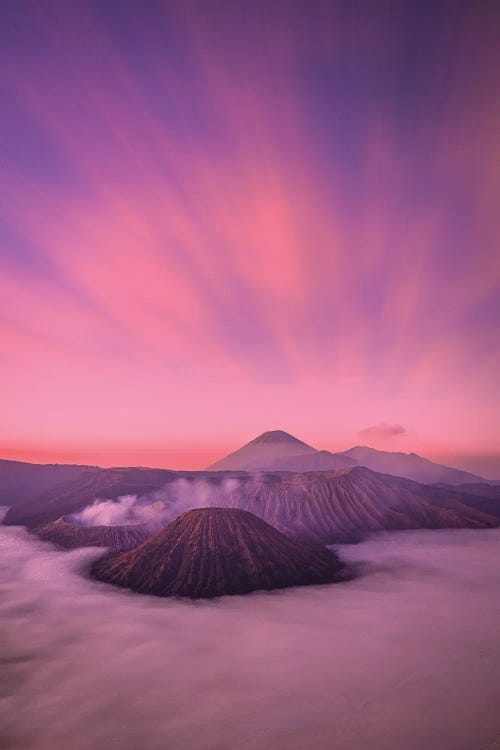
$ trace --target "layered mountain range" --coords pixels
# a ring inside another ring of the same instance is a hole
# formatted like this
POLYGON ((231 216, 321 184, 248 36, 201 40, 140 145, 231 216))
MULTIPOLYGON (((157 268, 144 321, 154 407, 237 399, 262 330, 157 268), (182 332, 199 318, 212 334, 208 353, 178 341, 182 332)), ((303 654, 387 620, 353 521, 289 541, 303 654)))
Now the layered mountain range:
POLYGON ((187 511, 140 546, 126 553, 109 555, 93 563, 91 573, 95 578, 140 592, 161 596, 214 597, 229 594, 242 594, 259 589, 264 590, 309 584, 332 583, 346 578, 344 567, 332 551, 319 547, 311 547, 292 540, 251 513, 241 510, 222 508, 207 508, 187 511))
MULTIPOLYGON (((212 504, 249 511, 291 537, 309 543, 327 544, 357 541, 368 533, 386 530, 428 528, 485 528, 499 525, 500 503, 498 498, 478 496, 448 488, 420 484, 412 481, 377 473, 363 467, 354 467, 330 472, 311 472, 299 474, 270 474, 262 476, 244 475, 234 482, 229 491, 222 476, 206 475, 202 479, 212 484, 212 504)), ((65 516, 82 509, 96 499, 85 481, 79 494, 74 483, 54 499, 43 512, 32 503, 12 508, 4 521, 14 523, 22 516, 24 523, 48 540, 71 547, 80 538, 85 547, 89 539, 105 538, 103 526, 99 533, 87 531, 93 527, 78 526, 67 519, 53 516, 59 512, 65 516)), ((201 480, 198 475, 187 480, 185 502, 181 506, 169 493, 169 482, 158 488, 162 495, 162 518, 167 518, 170 505, 174 516, 196 505, 194 489, 190 500, 189 483, 201 480)), ((121 483, 117 483, 115 473, 111 470, 113 482, 109 481, 115 497, 129 492, 132 485, 126 471, 121 483)), ((153 481, 152 477, 133 486, 150 492, 153 481)), ((104 482, 99 482, 97 497, 103 497, 104 482)), ((148 503, 148 494, 141 498, 142 503, 148 503)), ((131 533, 124 528, 123 534, 131 533)))
POLYGON ((414 453, 389 452, 376 450, 365 446, 356 446, 344 452, 334 453, 324 450, 318 450, 280 429, 264 433, 232 453, 211 465, 208 470, 284 471, 303 472, 332 470, 355 466, 364 466, 378 472, 399 476, 423 483, 437 483, 456 484, 487 481, 476 475, 432 462, 414 453))
POLYGON ((25 525, 42 538, 66 548, 95 546, 109 550, 92 568, 95 578, 146 593, 201 597, 334 581, 346 577, 337 558, 322 545, 358 541, 370 532, 407 529, 468 528, 489 528, 500 525, 500 502, 497 485, 485 483, 471 475, 443 467, 411 454, 388 454, 358 447, 341 455, 318 450, 281 431, 266 433, 204 472, 179 472, 160 469, 26 465, 25 477, 20 462, 0 461, 0 484, 3 502, 10 506, 3 523, 25 525), (425 483, 387 473, 389 469, 431 477, 446 477, 440 484, 425 483), (358 460, 382 467, 383 473, 358 465, 358 460), (199 508, 200 496, 207 507, 199 508), (128 517, 120 514, 126 506, 128 517))
MULTIPOLYGON (((308 461, 322 468, 311 471, 218 471, 213 468, 204 472, 178 472, 160 469, 133 468, 61 467, 27 467, 26 493, 17 493, 16 500, 3 519, 5 524, 21 524, 42 531, 43 537, 71 547, 79 538, 85 546, 89 539, 106 539, 116 548, 110 532, 84 531, 75 526, 68 517, 100 499, 114 500, 127 495, 137 496, 142 503, 153 502, 160 492, 163 507, 174 509, 168 520, 200 504, 188 487, 201 481, 211 488, 209 504, 247 510, 294 538, 310 543, 329 543, 355 541, 368 532, 393 529, 467 527, 478 528, 499 525, 499 501, 495 486, 484 483, 467 483, 462 487, 442 483, 438 485, 425 484, 352 464, 355 458, 349 457, 350 466, 330 470, 322 469, 332 455, 338 462, 341 455, 318 451, 281 431, 263 434, 231 457, 231 465, 242 463, 249 455, 252 462, 264 463, 267 454, 270 463, 278 461, 293 465, 293 454, 299 447, 308 461), (185 498, 179 506, 170 490, 172 483, 182 478, 185 482, 185 498), (49 477, 39 484, 44 490, 34 498, 34 483, 45 468, 49 477), (62 470, 67 468, 71 479, 63 482, 66 476, 62 470), (227 478, 235 479, 228 491, 227 478)), ((7 463, 0 462, 0 479, 7 463)), ((350 452, 360 459, 360 454, 354 449, 350 452)), ((16 463, 15 472, 21 471, 16 463)))

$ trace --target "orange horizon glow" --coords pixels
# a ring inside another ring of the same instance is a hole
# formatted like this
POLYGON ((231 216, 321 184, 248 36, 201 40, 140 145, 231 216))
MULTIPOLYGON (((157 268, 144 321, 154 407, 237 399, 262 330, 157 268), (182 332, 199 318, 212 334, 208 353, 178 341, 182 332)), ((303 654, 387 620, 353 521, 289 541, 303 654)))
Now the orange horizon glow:
MULTIPOLYGON (((75 447, 71 448, 26 446, 0 446, 0 459, 41 464, 79 464, 106 468, 124 466, 131 466, 157 468, 185 471, 200 471, 242 446, 239 444, 230 444, 223 446, 198 446, 136 447, 130 446, 100 447, 75 447)), ((474 473, 491 480, 499 479, 498 466, 500 462, 500 454, 453 454, 437 452, 423 456, 432 461, 474 473)), ((392 450, 406 453, 413 452, 393 445, 382 447, 378 450, 392 450)), ((334 452, 340 452, 354 446, 344 446, 328 449, 334 452)), ((370 444, 361 440, 356 444, 370 444)), ((321 445, 314 445, 320 449, 326 449, 321 445)))

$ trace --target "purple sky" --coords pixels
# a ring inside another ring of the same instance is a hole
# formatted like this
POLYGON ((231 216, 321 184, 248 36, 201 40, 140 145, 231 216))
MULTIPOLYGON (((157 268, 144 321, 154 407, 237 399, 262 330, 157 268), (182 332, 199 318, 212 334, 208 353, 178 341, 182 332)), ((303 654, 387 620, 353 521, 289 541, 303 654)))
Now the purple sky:
POLYGON ((102 2, 4 0, 0 36, 1 137, 0 275, 0 386, 5 396, 0 427, 0 456, 40 460, 70 460, 199 468, 266 429, 283 428, 318 447, 341 450, 360 442, 391 450, 411 450, 500 476, 498 425, 498 185, 494 159, 499 135, 495 83, 498 58, 494 3, 480 2, 232 2, 194 3, 117 0, 102 2))

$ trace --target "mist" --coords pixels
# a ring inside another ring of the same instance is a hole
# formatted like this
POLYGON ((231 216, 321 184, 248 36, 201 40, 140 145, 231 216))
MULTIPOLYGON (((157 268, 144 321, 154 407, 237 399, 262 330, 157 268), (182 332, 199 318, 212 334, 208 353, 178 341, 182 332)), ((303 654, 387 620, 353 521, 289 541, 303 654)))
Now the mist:
POLYGON ((88 526, 103 525, 127 525, 144 523, 167 524, 187 510, 204 507, 212 507, 224 504, 224 498, 237 488, 239 483, 237 479, 226 479, 219 483, 215 483, 203 480, 189 480, 182 478, 167 483, 161 488, 144 496, 126 495, 119 497, 115 500, 96 500, 79 512, 70 515, 69 519, 75 523, 88 526))
POLYGON ((420 531, 383 534, 362 543, 336 548, 344 559, 361 564, 365 574, 351 582, 195 602, 147 597, 86 579, 87 566, 103 551, 84 549, 65 552, 33 538, 22 528, 0 527, 3 566, 0 573, 2 696, 0 703, 0 747, 10 750, 226 750, 382 749, 387 750, 481 750, 492 745, 500 729, 496 701, 500 687, 499 655, 497 650, 500 530, 420 531))

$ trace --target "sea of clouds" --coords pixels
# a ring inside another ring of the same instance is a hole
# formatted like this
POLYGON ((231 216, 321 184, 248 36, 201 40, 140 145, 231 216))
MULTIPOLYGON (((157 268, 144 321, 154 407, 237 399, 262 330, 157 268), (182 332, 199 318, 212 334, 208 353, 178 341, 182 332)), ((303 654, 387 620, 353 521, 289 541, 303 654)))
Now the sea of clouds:
POLYGON ((383 534, 361 544, 337 548, 344 559, 364 563, 364 576, 345 583, 194 602, 142 596, 86 579, 88 566, 101 550, 61 551, 29 535, 23 528, 0 527, 0 598, 1 638, 0 747, 6 750, 299 750, 479 750, 495 748, 500 729, 497 701, 500 687, 498 590, 500 586, 498 559, 500 530, 420 531, 383 534))

